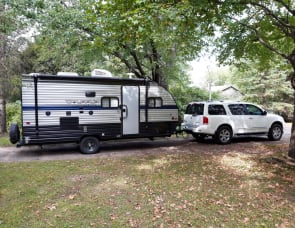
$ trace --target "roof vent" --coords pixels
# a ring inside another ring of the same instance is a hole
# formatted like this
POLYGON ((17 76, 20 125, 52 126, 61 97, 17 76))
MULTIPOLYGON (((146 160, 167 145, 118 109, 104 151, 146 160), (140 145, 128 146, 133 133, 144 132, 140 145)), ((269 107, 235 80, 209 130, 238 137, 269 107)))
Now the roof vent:
POLYGON ((91 76, 96 77, 112 77, 111 71, 110 73, 109 71, 102 69, 95 69, 91 72, 91 76))
POLYGON ((57 75, 60 76, 79 76, 79 74, 75 72, 58 72, 57 75))

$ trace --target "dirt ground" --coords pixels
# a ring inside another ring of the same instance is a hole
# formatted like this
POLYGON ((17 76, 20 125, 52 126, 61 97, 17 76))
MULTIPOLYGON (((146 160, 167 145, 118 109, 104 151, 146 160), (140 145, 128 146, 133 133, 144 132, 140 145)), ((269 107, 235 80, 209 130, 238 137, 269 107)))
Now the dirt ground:
POLYGON ((47 145, 42 147, 34 146, 18 148, 14 147, 0 147, 0 162, 38 161, 59 160, 86 159, 100 157, 111 157, 134 156, 140 156, 163 153, 226 153, 236 151, 246 153, 262 153, 256 149, 262 145, 269 144, 281 144, 286 146, 288 144, 290 136, 290 130, 288 127, 281 141, 273 142, 269 141, 266 137, 245 137, 235 138, 231 144, 227 145, 218 145, 210 139, 203 143, 198 143, 190 136, 183 136, 168 138, 161 138, 153 140, 145 139, 135 139, 131 141, 121 140, 102 142, 100 152, 92 155, 85 155, 80 153, 77 144, 63 144, 47 145))

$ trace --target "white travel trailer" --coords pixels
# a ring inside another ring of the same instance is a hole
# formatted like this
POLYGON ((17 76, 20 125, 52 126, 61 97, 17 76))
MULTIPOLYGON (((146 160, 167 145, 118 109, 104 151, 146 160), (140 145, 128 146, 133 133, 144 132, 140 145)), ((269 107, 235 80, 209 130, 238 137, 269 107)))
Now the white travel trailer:
POLYGON ((168 91, 154 82, 144 79, 126 79, 107 76, 95 76, 89 77, 70 74, 51 75, 35 73, 22 76, 22 131, 20 135, 19 127, 15 124, 11 125, 10 130, 10 139, 12 143, 18 143, 17 146, 30 145, 40 145, 52 143, 58 143, 75 142, 79 143, 81 152, 86 154, 95 153, 99 150, 99 142, 104 140, 145 137, 149 138, 165 136, 170 136, 176 132, 176 128, 178 124, 178 109, 174 99, 168 91))

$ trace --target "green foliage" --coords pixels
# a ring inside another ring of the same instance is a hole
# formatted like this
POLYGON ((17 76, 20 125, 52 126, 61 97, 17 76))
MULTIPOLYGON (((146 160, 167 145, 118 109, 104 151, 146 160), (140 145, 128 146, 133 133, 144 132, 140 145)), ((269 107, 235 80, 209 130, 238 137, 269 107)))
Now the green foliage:
POLYGON ((90 66, 98 66, 98 68, 105 68, 113 72, 132 72, 137 77, 147 77, 166 85, 169 77, 168 71, 178 62, 182 63, 195 57, 205 44, 207 40, 198 38, 208 33, 212 34, 212 29, 201 23, 205 18, 195 17, 197 13, 196 8, 185 2, 176 2, 164 1, 160 2, 148 1, 71 1, 63 2, 55 0, 53 1, 37 1, 33 3, 27 2, 36 14, 27 16, 30 20, 33 19, 40 32, 36 40, 36 47, 29 47, 36 50, 33 70, 54 73, 58 71, 75 71, 82 74, 90 70, 90 66))
POLYGON ((288 61, 294 67, 295 62, 291 60, 290 56, 294 50, 295 26, 294 13, 295 1, 283 1, 263 0, 255 1, 249 0, 243 1, 229 0, 216 5, 215 8, 218 15, 217 17, 220 24, 216 23, 220 32, 218 39, 216 39, 217 51, 219 54, 219 60, 222 62, 239 62, 248 59, 258 61, 260 65, 265 67, 270 66, 275 56, 279 56, 288 61))
MULTIPOLYGON (((180 118, 182 118, 186 108, 187 104, 193 101, 205 101, 209 99, 209 95, 208 91, 203 89, 191 86, 187 86, 187 84, 184 85, 180 83, 178 84, 173 85, 175 86, 170 86, 170 91, 172 95, 175 99, 180 112, 180 118)), ((213 92, 212 97, 213 100, 218 99, 218 94, 214 93, 213 92)))
POLYGON ((22 1, 17 3, 11 0, 1 1, 0 4, 0 96, 5 100, 13 101, 20 98, 19 97, 20 92, 19 87, 20 79, 15 75, 19 75, 22 71, 22 59, 20 56, 21 51, 24 47, 26 43, 26 39, 20 36, 21 33, 25 32, 24 28, 26 20, 22 17, 22 13, 18 9, 19 6, 22 5, 22 1))
POLYGON ((105 2, 96 2, 95 6, 89 10, 89 17, 92 18, 92 26, 100 29, 96 31, 101 35, 96 36, 94 44, 98 47, 103 47, 109 54, 118 58, 124 63, 129 71, 134 73, 138 77, 148 77, 160 83, 165 82, 167 75, 166 69, 167 69, 176 62, 190 59, 196 56, 204 44, 204 40, 195 38, 206 33, 200 29, 195 29, 198 25, 198 19, 190 17, 195 14, 194 8, 187 4, 181 2, 177 3, 144 1, 109 1, 105 2), (101 16, 100 21, 97 20, 97 15, 101 16))
POLYGON ((286 122, 292 122, 293 115, 294 109, 294 105, 289 103, 278 102, 274 102, 271 107, 268 108, 273 111, 273 112, 278 114, 282 116, 286 122))
POLYGON ((7 129, 9 129, 10 125, 13 123, 18 123, 19 128, 20 127, 22 126, 21 113, 21 102, 19 101, 17 101, 13 103, 8 103, 6 106, 6 113, 7 129))
POLYGON ((270 68, 265 69, 259 64, 255 62, 247 62, 247 68, 240 68, 232 67, 232 73, 231 80, 233 84, 237 85, 238 87, 244 95, 244 99, 253 102, 257 103, 262 104, 266 107, 271 107, 273 102, 280 102, 293 104, 292 99, 293 92, 289 82, 285 80, 287 72, 276 67, 270 68))
POLYGON ((257 62, 248 61, 238 67, 231 67, 230 71, 228 74, 227 80, 232 84, 237 86, 243 94, 243 99, 247 101, 256 103, 261 105, 265 108, 283 116, 286 121, 291 121, 293 114, 293 90, 289 82, 285 80, 287 72, 282 68, 278 67, 282 64, 272 60, 272 67, 264 68, 264 66, 257 62))

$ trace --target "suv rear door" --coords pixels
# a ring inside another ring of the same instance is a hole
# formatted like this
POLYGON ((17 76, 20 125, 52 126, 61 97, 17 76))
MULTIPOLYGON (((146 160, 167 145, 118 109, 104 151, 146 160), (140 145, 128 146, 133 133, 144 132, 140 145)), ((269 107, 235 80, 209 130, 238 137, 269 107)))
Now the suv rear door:
POLYGON ((233 125, 234 133, 237 134, 242 134, 249 133, 251 132, 249 128, 250 128, 249 120, 249 116, 247 115, 247 111, 244 104, 239 104, 233 103, 235 104, 229 104, 228 107, 232 115, 231 118, 232 121, 234 126, 233 125))
POLYGON ((208 107, 208 129, 210 132, 211 133, 215 133, 219 126, 226 123, 229 123, 228 117, 225 109, 223 104, 209 104, 208 107))

